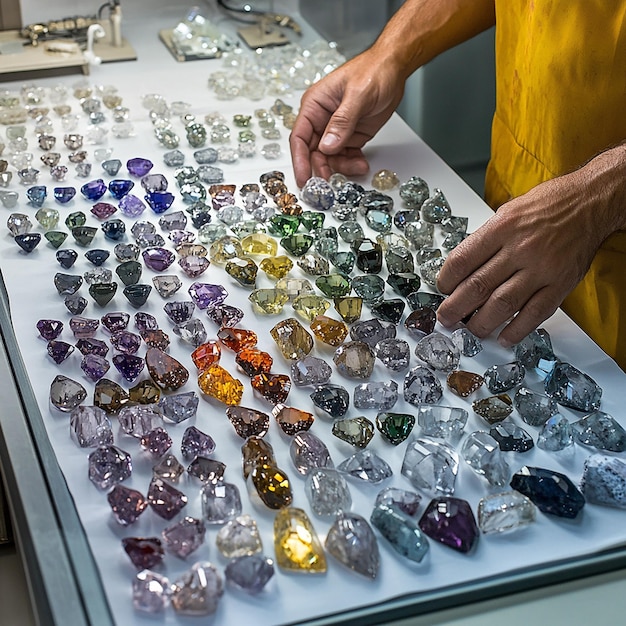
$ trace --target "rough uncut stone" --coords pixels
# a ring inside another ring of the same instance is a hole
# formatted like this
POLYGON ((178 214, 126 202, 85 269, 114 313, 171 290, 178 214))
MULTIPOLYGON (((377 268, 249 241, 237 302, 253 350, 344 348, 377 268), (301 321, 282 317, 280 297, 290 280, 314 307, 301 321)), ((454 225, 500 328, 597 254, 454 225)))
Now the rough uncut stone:
POLYGON ((478 374, 462 370, 456 370, 449 374, 446 381, 449 389, 459 396, 465 398, 477 391, 484 384, 484 378, 478 374))
POLYGON ((147 496, 148 503, 154 512, 160 517, 167 520, 173 519, 187 504, 187 496, 159 478, 154 477, 150 483, 147 496))
POLYGON ((377 415, 376 420, 376 425, 379 431, 385 440, 393 445, 398 445, 407 439, 411 432, 415 424, 415 418, 413 415, 401 413, 383 412, 377 415))
POLYGON ((132 470, 132 463, 130 455, 120 448, 113 445, 100 446, 89 455, 88 464, 88 474, 89 478, 95 486, 102 490, 110 488, 126 479, 130 477, 132 470))
POLYGON ((211 563, 205 562, 198 562, 180 578, 171 585, 171 603, 177 614, 189 616, 203 616, 215 613, 218 607, 219 600, 223 594, 223 583, 221 575, 211 563))
POLYGON ((248 515, 243 515, 230 520, 217 532, 216 543, 218 549, 223 556, 229 559, 260 553, 263 548, 260 534, 255 520, 248 515))
MULTIPOLYGON (((122 539, 122 545, 134 566, 138 569, 144 570, 140 573, 147 573, 150 568, 155 567, 161 564, 164 556, 162 545, 158 537, 126 537, 122 539)), ((158 581, 155 588, 160 589, 158 581)), ((165 600, 162 600, 163 604, 165 604, 165 600)), ((166 594, 165 589, 162 593, 166 594)))
POLYGON ((501 394, 474 401, 472 404, 472 410, 492 425, 502 421, 513 411, 513 404, 511 398, 506 394, 501 394))
POLYGON ((204 521, 187 516, 180 521, 164 529, 161 534, 163 543, 168 551, 174 554, 179 558, 184 559, 194 552, 204 543, 205 531, 204 521))
POLYGON ((63 375, 57 375, 51 383, 49 396, 51 404, 61 411, 66 412, 71 412, 83 402, 87 396, 85 388, 79 383, 63 375))
POLYGON ((402 474, 408 478, 415 487, 431 493, 442 493, 448 495, 454 493, 456 478, 458 471, 458 455, 455 450, 445 443, 422 438, 409 442, 405 453, 401 470, 402 474))
POLYGON ((510 468, 502 453, 498 443, 492 435, 484 431, 477 431, 470 434, 465 441, 461 450, 461 455, 470 467, 478 474, 485 477, 490 484, 499 487, 504 486, 510 478, 510 468))
POLYGON ((327 568, 325 555, 316 532, 310 520, 304 510, 292 507, 288 507, 279 511, 274 521, 274 547, 278 566, 288 572, 301 572, 313 574, 321 574, 326 572, 327 568))
POLYGON ((526 452, 534 447, 534 441, 529 433, 509 420, 506 420, 493 427, 490 431, 491 436, 497 441, 499 446, 502 451, 526 452))
POLYGON ((306 475, 314 469, 321 468, 333 468, 334 466, 327 447, 324 442, 315 435, 309 431, 299 431, 293 438, 290 444, 289 451, 291 459, 295 467, 300 474, 306 475))
POLYGON ((111 491, 107 494, 107 499, 116 520, 120 525, 125 526, 131 525, 136 521, 146 508, 148 504, 145 498, 139 491, 120 485, 115 485, 111 491))
POLYGON ((440 497, 432 500, 427 507, 419 522, 420 529, 430 538, 463 553, 468 553, 473 549, 479 538, 479 530, 474 515, 468 502, 459 498, 449 497, 440 497))
POLYGON ((592 378, 569 364, 560 362, 554 365, 544 382, 546 394, 562 405, 576 410, 588 412, 597 410, 600 406, 602 390, 592 378))
POLYGON ((390 410, 396 404, 398 397, 398 386, 396 382, 392 380, 387 382, 369 382, 360 384, 355 387, 353 403, 355 408, 360 409, 368 409, 380 411, 390 410))
POLYGON ((376 345, 375 348, 376 357, 388 368, 394 371, 402 371, 408 367, 410 360, 410 347, 407 341, 399 339, 392 338, 380 340, 376 345))
POLYGON ((417 407, 417 420, 418 424, 422 430, 422 435, 439 438, 453 442, 457 442, 463 432, 468 419, 468 413, 465 409, 458 407, 436 406, 425 405, 417 407))
POLYGON ((595 453, 586 459, 580 484, 580 488, 587 502, 622 509, 626 508, 626 464, 622 459, 595 453))
POLYGON ((601 411, 595 411, 576 421, 571 424, 575 438, 581 444, 593 447, 599 450, 605 450, 613 452, 623 452, 626 448, 626 432, 622 426, 610 415, 601 411))
POLYGON ((428 368, 424 366, 416 366, 409 371, 405 377, 403 394, 406 401, 413 405, 426 404, 434 404, 438 403, 444 393, 441 384, 433 372, 428 368))
POLYGON ((396 507, 390 507, 383 504, 377 504, 374 508, 370 518, 371 523, 389 543, 392 548, 402 556, 417 563, 421 562, 428 551, 429 546, 427 538, 420 529, 417 520, 396 507))
POLYGON ((375 484, 380 483, 393 475, 391 467, 380 457, 373 452, 366 449, 357 452, 346 459, 337 467, 337 470, 352 477, 368 483, 375 484))
POLYGON ((231 483, 219 481, 220 482, 208 482, 203 486, 201 496, 203 516, 204 520, 209 524, 223 524, 230 520, 234 519, 240 515, 242 511, 242 507, 241 500, 237 486, 231 483))
POLYGON ((491 534, 509 532, 524 528, 535 521, 536 515, 536 509, 533 503, 526 496, 514 491, 507 491, 502 493, 492 494, 484 497, 479 501, 477 515, 479 527, 484 534, 491 534))
POLYGON ((416 356, 422 360, 433 369, 439 371, 449 372, 457 368, 460 360, 460 353, 450 339, 441 333, 434 332, 420 339, 415 349, 416 356))
POLYGON ((524 466, 511 478, 510 487, 526 496, 544 513, 571 519, 575 518, 585 505, 584 497, 568 477, 560 473, 543 468, 524 466))

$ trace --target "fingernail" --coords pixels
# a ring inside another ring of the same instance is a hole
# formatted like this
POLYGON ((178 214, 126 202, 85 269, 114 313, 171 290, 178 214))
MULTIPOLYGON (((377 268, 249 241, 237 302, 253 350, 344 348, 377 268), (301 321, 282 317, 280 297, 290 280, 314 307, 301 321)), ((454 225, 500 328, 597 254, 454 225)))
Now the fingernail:
POLYGON ((324 135, 320 142, 320 147, 328 149, 331 149, 337 146, 340 141, 340 139, 338 135, 329 132, 324 135))
POLYGON ((501 337, 498 337, 498 342, 501 347, 506 348, 511 348, 514 344, 505 338, 501 337))
POLYGON ((450 328, 454 323, 450 320, 438 314, 438 320, 442 326, 446 328, 450 328))

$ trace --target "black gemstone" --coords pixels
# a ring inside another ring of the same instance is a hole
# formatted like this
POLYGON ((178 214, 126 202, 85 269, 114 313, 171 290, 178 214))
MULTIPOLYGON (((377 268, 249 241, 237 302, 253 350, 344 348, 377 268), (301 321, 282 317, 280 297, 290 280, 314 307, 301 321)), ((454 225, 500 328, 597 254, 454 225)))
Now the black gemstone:
POLYGON ((311 400, 315 406, 333 418, 339 418, 344 416, 348 410, 350 402, 350 394, 344 387, 334 384, 329 383, 318 386, 310 395, 311 400))
POLYGON ((83 282, 83 277, 79 275, 72 275, 57 273, 54 277, 54 283, 59 295, 72 295, 80 288, 83 282))
POLYGON ((64 303, 69 312, 75 315, 79 315, 83 313, 89 302, 83 297, 77 294, 73 294, 67 296, 64 301, 64 303))
POLYGON ((396 324, 401 320, 405 307, 405 301, 398 299, 392 299, 388 300, 385 300, 379 303, 372 305, 371 310, 374 315, 382 320, 396 324))
POLYGON ((103 222, 101 225, 102 230, 106 238, 113 241, 119 241, 123 239, 125 235, 126 228, 125 224, 122 220, 118 219, 113 219, 103 222))
POLYGON ((436 311, 441 303, 444 301, 445 297, 441 295, 417 291, 419 292, 412 293, 407 296, 407 301, 411 309, 415 310, 424 307, 428 307, 436 311))
POLYGON ((356 266, 363 272, 371 274, 377 274, 381 271, 383 262, 383 254, 382 247, 378 243, 366 238, 355 240, 351 247, 356 255, 356 266))
POLYGON ((16 235, 14 239, 18 246, 27 253, 31 253, 39 244, 41 240, 41 234, 37 233, 26 233, 24 234, 16 235))
POLYGON ((119 277, 126 286, 137 284, 142 274, 142 264, 136 261, 127 261, 116 267, 116 272, 119 277))
POLYGON ((109 303, 114 296, 117 290, 117 283, 98 283, 90 285, 89 289, 89 293, 99 306, 104 307, 109 303))
POLYGON ((192 213, 191 220, 195 228, 199 229, 202 226, 211 222, 211 214, 207 211, 200 211, 193 214, 192 213))
POLYGON ((74 238, 78 244, 86 247, 90 245, 97 233, 97 228, 93 227, 83 226, 79 226, 72 229, 72 234, 74 238))
POLYGON ((135 284, 133 285, 129 285, 124 288, 123 292, 125 296, 133 307, 139 308, 145 304, 149 296, 152 289, 151 285, 141 284, 135 284))
POLYGON ((418 291, 421 286, 421 279, 417 274, 410 272, 406 272, 408 273, 390 274, 389 275, 386 281, 394 291, 403 297, 407 297, 411 294, 418 291))
POLYGON ((94 250, 87 251, 84 256, 95 266, 99 266, 103 265, 110 255, 109 251, 101 249, 92 249, 94 250))
POLYGON ((431 307, 425 306, 413 310, 407 317, 404 324, 407 331, 415 337, 419 338, 431 334, 434 330, 436 322, 436 313, 431 307))

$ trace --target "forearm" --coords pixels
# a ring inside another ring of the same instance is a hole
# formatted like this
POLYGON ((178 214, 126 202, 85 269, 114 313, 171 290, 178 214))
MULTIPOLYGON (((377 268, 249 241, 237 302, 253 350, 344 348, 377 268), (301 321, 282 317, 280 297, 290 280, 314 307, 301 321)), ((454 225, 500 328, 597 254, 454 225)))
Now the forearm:
POLYGON ((495 11, 494 0, 407 0, 389 22, 372 47, 381 63, 394 63, 405 79, 414 71, 442 52, 462 42, 487 29, 495 24, 495 11))

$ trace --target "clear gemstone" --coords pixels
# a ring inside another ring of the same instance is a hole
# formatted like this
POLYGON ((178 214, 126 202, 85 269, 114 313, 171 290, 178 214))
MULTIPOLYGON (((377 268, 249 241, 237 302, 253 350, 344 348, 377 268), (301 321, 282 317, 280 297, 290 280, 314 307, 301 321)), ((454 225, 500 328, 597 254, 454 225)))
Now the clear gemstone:
POLYGON ((108 445, 113 443, 113 434, 110 420, 104 411, 98 407, 94 406, 78 406, 70 413, 70 432, 72 439, 82 447, 97 447, 101 445, 108 445))
POLYGON ((591 377, 567 363, 557 363, 548 375, 544 382, 546 394, 555 399, 558 404, 580 411, 593 411, 599 408, 602 394, 602 390, 591 377))
POLYGON ((307 475, 312 470, 318 468, 333 468, 334 466, 327 447, 321 439, 309 431, 302 431, 295 434, 290 444, 289 450, 291 459, 299 474, 307 475))
POLYGON ((50 388, 50 402, 59 410, 65 412, 70 412, 80 405, 87 397, 87 393, 84 387, 79 383, 63 375, 57 375, 52 382, 50 388))
POLYGON ((164 611, 169 601, 169 595, 170 583, 168 578, 145 569, 138 573, 133 581, 132 595, 133 597, 133 606, 136 610, 148 613, 159 613, 164 611))
POLYGON ((485 477, 490 484, 496 486, 501 487, 505 485, 509 479, 510 475, 510 469, 501 451, 497 441, 486 431, 477 431, 470 434, 465 441, 461 450, 461 455, 470 467, 478 474, 485 477))
POLYGON ((391 487, 387 487, 380 491, 376 498, 375 507, 381 506, 398 509, 407 515, 414 517, 417 514, 422 497, 419 493, 391 487))
POLYGON ((485 382, 491 393, 496 394, 504 392, 522 383, 525 376, 525 368, 518 360, 510 363, 495 365, 487 369, 483 375, 485 382))
POLYGON ((508 491, 503 493, 491 494, 484 497, 479 501, 477 513, 479 527, 484 534, 491 534, 507 532, 523 528, 534 522, 536 517, 536 510, 534 505, 526 496, 514 491, 508 491))
POLYGON ((499 446, 502 451, 526 452, 534 447, 534 441, 529 433, 509 420, 506 420, 493 427, 490 431, 491 436, 497 441, 499 446))
POLYGON ((256 554, 262 552, 262 543, 260 534, 255 520, 248 515, 243 515, 230 520, 217 532, 216 543, 218 549, 223 556, 230 559, 242 556, 256 554))
POLYGON ((542 449, 553 452, 559 452, 571 448, 574 443, 574 436, 572 426, 568 420, 560 414, 557 413, 546 420, 538 436, 537 442, 537 446, 542 449))
POLYGON ((203 486, 201 495, 203 515, 205 521, 210 524, 222 524, 239 516, 242 511, 242 507, 241 500, 237 486, 233 484, 219 481, 218 483, 209 482, 203 486))
POLYGON ((342 475, 336 470, 331 467, 318 467, 310 470, 307 474, 305 485, 305 492, 313 512, 320 517, 333 517, 345 511, 350 511, 352 500, 348 485, 342 475))
POLYGON ((388 368, 394 371, 402 371, 408 367, 410 360, 410 347, 407 341, 399 339, 391 338, 379 341, 375 347, 376 357, 388 368))
POLYGON ((434 332, 420 339, 415 349, 416 356, 422 360, 434 370, 448 372, 457 368, 460 360, 460 354, 457 348, 449 338, 440 333, 434 332))
POLYGON ((366 450, 360 450, 343 461, 336 469, 343 473, 365 482, 373 484, 377 484, 392 476, 393 472, 390 466, 380 457, 373 452, 366 450))
POLYGON ((458 455, 455 450, 445 443, 420 438, 409 443, 406 450, 401 469, 402 474, 408 478, 415 487, 431 493, 437 493, 450 494, 454 493, 456 478, 458 471, 458 455))
POLYGON ((205 531, 204 521, 190 517, 184 517, 182 520, 164 529, 161 534, 163 542, 168 551, 174 554, 179 558, 184 559, 199 548, 204 543, 205 531))
POLYGON ((450 338, 459 351, 464 356, 471 357, 475 356, 483 350, 482 342, 468 330, 465 328, 460 328, 452 331, 450 338))
POLYGON ((417 405, 422 404, 437 404, 443 395, 443 390, 441 384, 433 372, 425 366, 417 366, 409 371, 405 377, 404 382, 404 399, 411 404, 417 405))
POLYGON ((626 432, 622 426, 610 415, 601 411, 595 411, 576 421, 571 424, 576 440, 581 444, 593 447, 600 450, 605 450, 615 452, 623 452, 626 448, 626 432))
POLYGON ((126 406, 121 409, 118 415, 118 419, 121 427, 124 432, 139 439, 154 429, 163 425, 161 414, 153 407, 149 405, 139 405, 137 406, 126 406))
POLYGON ((116 446, 109 445, 99 447, 89 455, 88 468, 89 479, 100 489, 107 489, 124 480, 131 476, 132 468, 132 462, 129 454, 116 446))
POLYGON ((154 477, 172 482, 177 483, 185 470, 184 466, 179 462, 173 454, 167 454, 161 461, 152 468, 153 474, 154 477))
POLYGON ((355 408, 360 409, 368 409, 380 411, 386 411, 391 409, 396 404, 398 397, 398 386, 395 381, 391 380, 387 382, 369 382, 360 384, 355 387, 353 403, 355 408))
POLYGON ((423 405, 417 407, 417 421, 422 430, 422 434, 430 437, 441 438, 445 440, 458 441, 463 431, 468 419, 468 413, 465 409, 458 407, 452 407, 423 405))
POLYGON ((171 586, 171 603, 177 614, 188 616, 203 616, 215 613, 218 607, 219 600, 223 594, 223 583, 221 575, 211 563, 205 562, 198 562, 171 586))
POLYGON ((175 423, 179 423, 192 418, 196 415, 197 408, 199 403, 199 399, 196 393, 192 391, 180 394, 176 394, 162 397, 159 402, 159 408, 165 418, 175 423))
POLYGON ((311 356, 307 356, 292 363, 290 372, 292 381, 297 386, 319 385, 328 382, 332 373, 331 367, 321 358, 311 356))
POLYGON ((514 405, 524 422, 532 426, 543 426, 549 418, 558 413, 558 406, 554 399, 524 387, 516 391, 514 398, 514 405))

